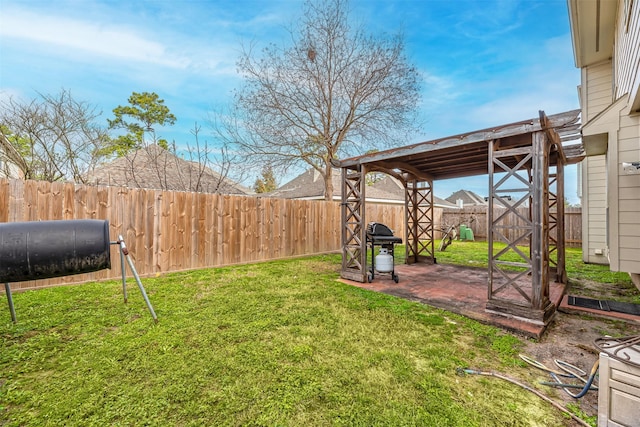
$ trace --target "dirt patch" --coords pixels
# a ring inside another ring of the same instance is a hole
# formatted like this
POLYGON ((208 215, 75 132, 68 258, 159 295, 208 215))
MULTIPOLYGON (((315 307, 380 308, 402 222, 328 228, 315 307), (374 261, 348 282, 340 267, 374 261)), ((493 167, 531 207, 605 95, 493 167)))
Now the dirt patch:
MULTIPOLYGON (((598 358, 599 351, 594 343, 596 339, 606 336, 619 337, 640 335, 640 321, 621 320, 584 314, 573 314, 558 312, 542 337, 539 341, 528 341, 522 353, 542 363, 547 367, 557 371, 561 370, 554 364, 556 359, 569 363, 585 371, 588 375, 598 358)), ((635 288, 624 291, 614 288, 610 285, 591 283, 572 284, 569 291, 569 295, 592 296, 598 295, 599 299, 622 300, 628 300, 639 292, 635 288), (584 289, 591 291, 593 295, 585 295, 584 289)), ((583 412, 591 416, 597 415, 598 399, 598 391, 590 391, 583 397, 576 400, 560 389, 542 385, 535 385, 539 390, 558 401, 563 402, 565 406, 571 403, 578 405, 583 412)), ((528 384, 538 384, 542 381, 553 381, 549 373, 532 366, 529 369, 528 384)), ((576 394, 582 390, 577 389, 571 391, 576 394)), ((578 384, 578 380, 572 382, 578 384)))

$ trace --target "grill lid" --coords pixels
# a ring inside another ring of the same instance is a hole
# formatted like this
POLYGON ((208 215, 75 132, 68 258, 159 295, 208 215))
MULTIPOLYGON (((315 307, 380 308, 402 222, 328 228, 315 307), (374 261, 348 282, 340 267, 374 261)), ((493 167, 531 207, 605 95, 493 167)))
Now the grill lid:
POLYGON ((367 234, 373 236, 393 236, 392 230, 384 224, 375 222, 370 222, 367 227, 367 234))

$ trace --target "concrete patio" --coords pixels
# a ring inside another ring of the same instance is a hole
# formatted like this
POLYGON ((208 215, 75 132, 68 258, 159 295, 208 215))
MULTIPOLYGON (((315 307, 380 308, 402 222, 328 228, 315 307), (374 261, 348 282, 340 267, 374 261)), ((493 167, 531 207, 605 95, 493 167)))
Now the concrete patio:
MULTIPOLYGON (((344 279, 339 279, 344 283, 418 302, 446 310, 481 322, 499 327, 529 337, 539 339, 544 333, 546 325, 523 319, 490 313, 485 310, 488 297, 488 272, 486 268, 478 268, 441 264, 429 264, 419 263, 410 265, 403 264, 395 266, 395 271, 399 278, 399 283, 395 283, 388 274, 382 274, 376 273, 374 280, 370 283, 362 283, 344 279)), ((559 307, 565 292, 566 284, 550 282, 550 299, 552 303, 559 307)))

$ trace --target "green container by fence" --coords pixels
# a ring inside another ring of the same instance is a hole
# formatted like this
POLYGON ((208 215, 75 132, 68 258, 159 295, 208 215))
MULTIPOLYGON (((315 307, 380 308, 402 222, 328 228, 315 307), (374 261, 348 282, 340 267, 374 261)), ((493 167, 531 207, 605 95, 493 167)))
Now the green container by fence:
POLYGON ((460 234, 459 239, 462 241, 473 241, 474 237, 472 229, 467 227, 466 225, 460 225, 460 234))
POLYGON ((459 228, 459 240, 462 241, 466 240, 467 227, 463 224, 461 224, 459 228))
POLYGON ((470 241, 474 241, 474 236, 473 232, 471 228, 467 228, 466 231, 467 235, 466 236, 466 240, 470 241))

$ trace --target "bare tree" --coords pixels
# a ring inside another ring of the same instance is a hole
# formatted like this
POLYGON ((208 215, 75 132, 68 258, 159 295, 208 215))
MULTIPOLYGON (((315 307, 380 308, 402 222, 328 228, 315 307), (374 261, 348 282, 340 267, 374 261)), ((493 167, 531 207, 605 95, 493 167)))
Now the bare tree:
POLYGON ((228 151, 225 146, 221 148, 216 153, 213 147, 206 141, 201 141, 199 136, 202 128, 196 123, 192 132, 194 139, 194 144, 187 144, 185 159, 195 165, 195 173, 188 177, 191 186, 198 192, 219 193, 223 191, 231 166, 231 158, 228 151), (206 180, 207 175, 213 170, 218 179, 210 180, 206 180))
POLYGON ((39 94, 38 98, 25 102, 11 98, 0 102, 0 131, 3 135, 0 139, 0 156, 2 161, 17 166, 25 179, 37 179, 51 181, 67 179, 82 183, 84 174, 95 166, 100 158, 100 150, 108 142, 107 131, 94 122, 102 114, 92 106, 84 102, 75 100, 69 90, 62 90, 58 95, 39 94))
POLYGON ((342 156, 362 152, 376 146, 387 146, 402 132, 412 128, 419 99, 419 73, 409 62, 404 52, 404 41, 401 35, 376 38, 365 33, 363 28, 350 25, 347 0, 320 0, 306 2, 304 16, 299 25, 290 29, 292 46, 283 48, 271 45, 262 50, 261 55, 255 55, 252 49, 244 49, 238 62, 238 69, 245 79, 243 87, 236 93, 232 114, 222 121, 223 137, 229 142, 236 144, 246 157, 276 167, 306 164, 317 170, 325 180, 325 199, 332 199, 333 193, 331 161, 342 156))

